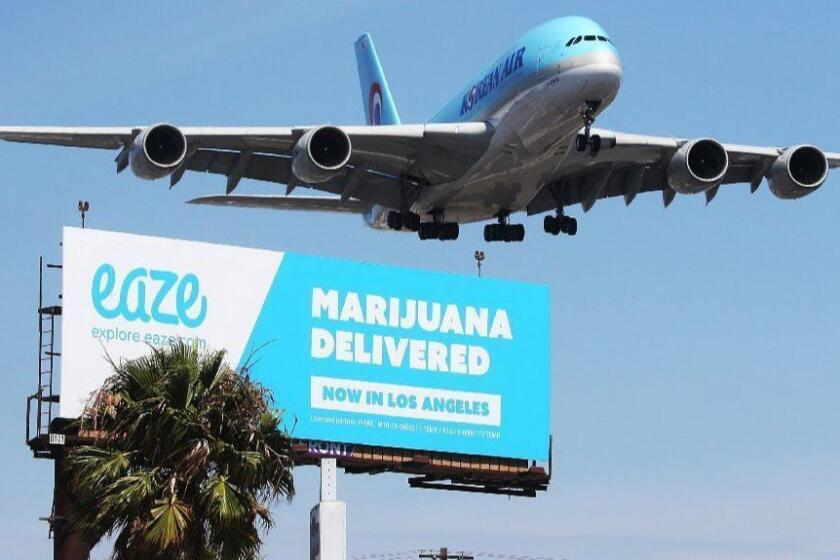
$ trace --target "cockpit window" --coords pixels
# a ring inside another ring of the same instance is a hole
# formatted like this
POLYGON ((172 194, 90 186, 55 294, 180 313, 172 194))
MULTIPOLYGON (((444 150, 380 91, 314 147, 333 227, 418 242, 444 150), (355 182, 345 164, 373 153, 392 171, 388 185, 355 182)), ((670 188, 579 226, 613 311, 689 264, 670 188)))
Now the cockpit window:
POLYGON ((584 36, 578 36, 570 38, 566 43, 565 46, 568 47, 576 45, 582 41, 596 41, 605 42, 613 44, 612 40, 608 37, 600 35, 588 35, 584 36))

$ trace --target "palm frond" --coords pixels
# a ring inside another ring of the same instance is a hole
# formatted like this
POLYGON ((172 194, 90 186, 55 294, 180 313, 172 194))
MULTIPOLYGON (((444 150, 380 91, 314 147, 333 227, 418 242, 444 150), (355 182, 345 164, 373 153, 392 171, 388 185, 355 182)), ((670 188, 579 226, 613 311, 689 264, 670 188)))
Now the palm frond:
POLYGON ((282 415, 275 409, 270 392, 224 361, 224 352, 202 353, 195 347, 178 342, 167 348, 152 348, 148 356, 114 365, 114 375, 104 383, 99 395, 86 410, 83 421, 108 434, 93 445, 76 448, 68 457, 72 491, 76 500, 73 524, 83 537, 92 544, 109 535, 115 535, 113 557, 117 560, 132 558, 212 559, 227 558, 238 560, 257 558, 261 544, 259 531, 273 525, 268 504, 281 497, 293 497, 291 438, 282 428, 282 415))
POLYGON ((99 486, 107 485, 121 476, 130 469, 131 452, 94 446, 80 446, 72 450, 68 456, 68 462, 77 483, 83 483, 99 486))
POLYGON ((225 351, 218 351, 206 357, 202 362, 199 377, 201 385, 204 390, 211 390, 222 377, 233 372, 224 362, 226 355, 225 351))
POLYGON ((144 533, 146 541, 159 547, 165 549, 184 540, 191 517, 191 511, 188 505, 174 496, 167 499, 158 500, 151 511, 152 519, 146 527, 144 533))
POLYGON ((151 500, 161 492, 161 480, 157 468, 149 471, 137 472, 133 474, 122 477, 109 486, 107 493, 117 501, 126 504, 142 504, 151 500))
POLYGON ((241 522, 242 518, 245 513, 245 509, 239 495, 239 491, 237 487, 229 482, 225 477, 219 477, 210 481, 204 493, 204 505, 207 513, 211 515, 222 525, 229 525, 235 522, 241 522))

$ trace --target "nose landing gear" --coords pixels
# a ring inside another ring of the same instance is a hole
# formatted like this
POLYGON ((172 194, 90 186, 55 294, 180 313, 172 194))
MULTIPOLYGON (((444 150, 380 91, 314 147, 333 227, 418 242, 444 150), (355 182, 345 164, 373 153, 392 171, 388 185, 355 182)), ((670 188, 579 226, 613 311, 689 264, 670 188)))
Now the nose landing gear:
POLYGON ((581 116, 584 126, 584 134, 576 136, 576 148, 578 152, 584 152, 588 149, 591 149, 594 156, 601 148, 601 138, 597 135, 591 135, 591 127, 595 120, 595 115, 602 101, 587 101, 585 110, 581 112, 581 116))

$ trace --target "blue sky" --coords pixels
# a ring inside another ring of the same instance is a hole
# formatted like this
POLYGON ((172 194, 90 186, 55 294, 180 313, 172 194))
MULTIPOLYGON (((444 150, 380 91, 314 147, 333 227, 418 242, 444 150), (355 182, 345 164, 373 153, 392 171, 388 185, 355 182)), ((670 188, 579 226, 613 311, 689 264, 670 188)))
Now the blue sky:
MULTIPOLYGON (((600 202, 585 216, 575 207, 581 230, 576 238, 546 236, 538 218, 525 219, 529 234, 523 245, 484 245, 479 226, 463 227, 460 241, 421 243, 413 236, 368 231, 358 218, 189 207, 182 202, 196 195, 222 192, 224 180, 188 174, 175 190, 114 173, 113 153, 3 144, 0 148, 0 207, 2 211, 2 347, 6 362, 0 408, 2 453, 0 536, 7 558, 41 559, 49 554, 46 525, 36 519, 50 510, 51 463, 33 460, 23 442, 24 401, 35 385, 37 256, 59 258, 60 226, 78 224, 77 200, 90 199, 92 227, 325 255, 472 274, 474 249, 484 249, 488 275, 545 283, 552 288, 552 429, 555 439, 555 475, 550 492, 531 501, 411 490, 400 475, 340 477, 339 493, 348 502, 350 555, 441 546, 576 559, 624 558, 751 559, 840 557, 840 296, 836 287, 840 273, 840 173, 809 199, 777 201, 765 187, 752 196, 747 186, 726 187, 708 208, 701 197, 680 197, 665 211, 658 195, 641 195, 628 210, 620 200, 600 202)), ((360 124, 363 120, 352 43, 365 30, 373 34, 403 121, 422 122, 523 32, 551 17, 579 13, 599 21, 614 39, 626 69, 622 92, 597 125, 621 130, 769 145, 809 142, 840 152, 837 2, 700 2, 548 2, 168 3, 2 4, 0 12, 0 123, 11 124, 120 125, 167 120, 184 125, 360 124)), ((269 559, 308 554, 307 513, 317 496, 316 469, 297 471, 298 495, 293 504, 276 507, 278 525, 266 538, 269 559)), ((241 192, 270 192, 270 187, 243 180, 241 192)))

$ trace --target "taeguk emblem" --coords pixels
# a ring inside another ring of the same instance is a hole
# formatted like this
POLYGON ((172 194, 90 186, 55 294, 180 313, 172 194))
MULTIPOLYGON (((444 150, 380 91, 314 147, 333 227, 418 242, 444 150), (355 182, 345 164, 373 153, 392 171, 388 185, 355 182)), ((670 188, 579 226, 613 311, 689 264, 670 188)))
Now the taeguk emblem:
POLYGON ((381 125, 382 103, 382 96, 380 84, 377 82, 373 82, 370 87, 369 96, 368 125, 381 125))

